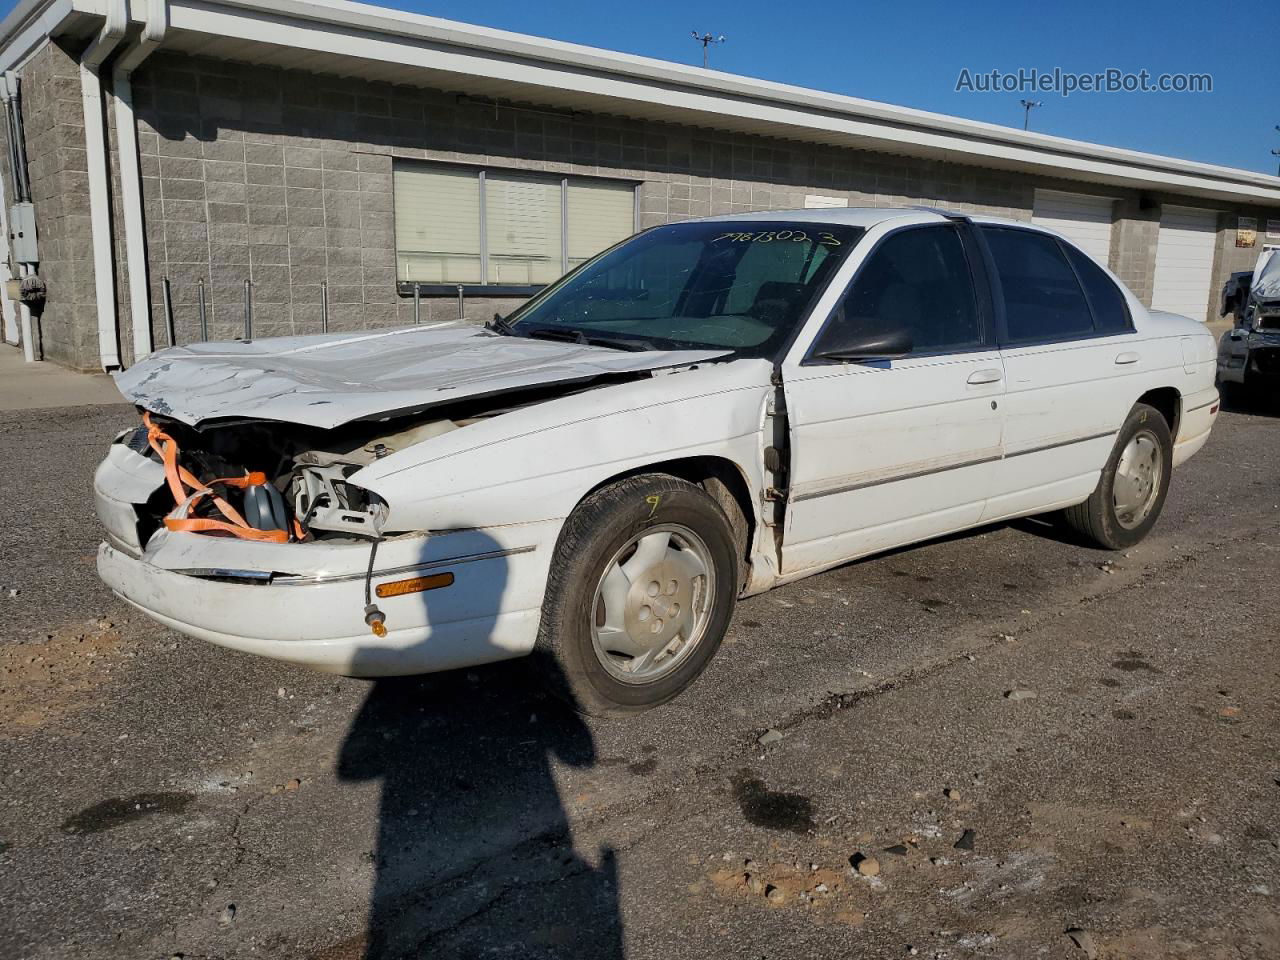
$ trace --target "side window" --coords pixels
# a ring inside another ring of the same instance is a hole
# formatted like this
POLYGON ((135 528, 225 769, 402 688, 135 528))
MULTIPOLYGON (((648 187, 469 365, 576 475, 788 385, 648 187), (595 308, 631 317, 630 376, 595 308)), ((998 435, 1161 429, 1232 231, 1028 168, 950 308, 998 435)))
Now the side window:
POLYGON ((983 232, 994 260, 1004 298, 1008 339, 1013 343, 1069 339, 1094 333, 1093 317, 1081 286, 1055 238, 1044 234, 1025 230, 983 227, 983 232))
POLYGON ((1127 332, 1133 329, 1131 318, 1122 292, 1105 272, 1090 258, 1072 246, 1065 244, 1067 255, 1082 282, 1095 319, 1098 332, 1108 334, 1127 332))
POLYGON ((913 353, 943 352, 980 347, 984 342, 968 260, 956 228, 947 226, 925 226, 892 234, 875 248, 860 269, 832 319, 830 330, 852 325, 869 330, 909 330, 912 336, 913 353))

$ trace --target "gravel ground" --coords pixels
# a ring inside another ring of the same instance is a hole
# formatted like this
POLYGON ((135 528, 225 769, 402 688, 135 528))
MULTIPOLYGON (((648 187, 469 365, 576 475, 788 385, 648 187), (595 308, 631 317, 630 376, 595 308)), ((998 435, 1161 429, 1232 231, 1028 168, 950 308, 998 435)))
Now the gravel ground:
POLYGON ((1037 520, 1001 526, 864 561, 742 603, 721 653, 695 688, 667 707, 621 723, 581 719, 538 694, 521 662, 418 679, 371 682, 334 678, 224 651, 170 633, 116 602, 95 578, 90 477, 107 439, 134 419, 124 406, 32 411, 0 417, 0 611, 0 955, 7 957, 433 957, 834 957, 1259 958, 1280 955, 1280 608, 1274 596, 1280 572, 1280 419, 1263 411, 1225 412, 1207 448, 1178 472, 1156 533, 1125 555, 1088 550, 1037 520))

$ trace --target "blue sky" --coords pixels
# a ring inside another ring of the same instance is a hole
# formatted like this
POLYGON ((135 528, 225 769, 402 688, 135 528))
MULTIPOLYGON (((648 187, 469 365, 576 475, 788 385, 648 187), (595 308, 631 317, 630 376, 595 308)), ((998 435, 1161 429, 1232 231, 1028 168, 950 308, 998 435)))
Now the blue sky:
POLYGON ((1280 83, 1275 80, 1276 37, 1280 37, 1280 4, 1272 0, 1086 0, 1042 5, 984 0, 929 2, 758 0, 646 0, 642 4, 587 0, 378 0, 381 4, 457 20, 691 64, 701 64, 700 46, 689 36, 692 29, 727 35, 729 41, 712 49, 712 67, 726 71, 1011 126, 1022 126, 1022 96, 1045 103, 1032 113, 1032 129, 1053 134, 1276 174, 1278 159, 1269 150, 1280 147, 1280 83), (980 72, 1054 68, 1085 74, 1110 68, 1153 73, 1209 73, 1213 78, 1212 93, 1077 93, 1073 95, 955 92, 961 69, 980 72))
POLYGON ((729 41, 711 50, 711 66, 716 69, 1011 126, 1022 126, 1021 97, 1044 101, 1032 114, 1032 128, 1047 133, 1275 174, 1277 165, 1269 150, 1280 147, 1280 89, 1275 70, 1276 39, 1280 36, 1280 3, 1194 0, 1075 0, 1071 3, 911 2, 738 0, 734 3, 662 0, 628 3, 593 0, 428 0, 379 0, 384 5, 457 20, 691 64, 701 64, 701 47, 689 36, 692 29, 726 35, 729 41), (1016 72, 1020 68, 1055 68, 1086 74, 1112 67, 1131 72, 1212 74, 1213 93, 1083 94, 956 93, 960 70, 1016 72))

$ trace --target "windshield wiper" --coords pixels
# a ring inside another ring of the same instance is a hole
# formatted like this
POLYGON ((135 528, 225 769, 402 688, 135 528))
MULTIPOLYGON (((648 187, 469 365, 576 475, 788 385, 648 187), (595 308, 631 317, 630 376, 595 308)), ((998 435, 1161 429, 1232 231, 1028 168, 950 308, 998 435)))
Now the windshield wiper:
POLYGON ((491 321, 487 321, 484 325, 484 329, 497 333, 504 336, 514 336, 516 335, 510 321, 503 317, 497 312, 495 312, 491 321))
POLYGON ((617 337, 612 337, 605 335, 586 335, 583 341, 591 345, 596 345, 634 352, 640 352, 657 349, 650 341, 639 338, 617 337))
POLYGON ((539 327, 528 331, 525 335, 530 338, 563 341, 587 345, 593 345, 635 352, 655 349, 650 341, 638 338, 614 337, 606 335, 588 334, 579 329, 569 328, 539 327))

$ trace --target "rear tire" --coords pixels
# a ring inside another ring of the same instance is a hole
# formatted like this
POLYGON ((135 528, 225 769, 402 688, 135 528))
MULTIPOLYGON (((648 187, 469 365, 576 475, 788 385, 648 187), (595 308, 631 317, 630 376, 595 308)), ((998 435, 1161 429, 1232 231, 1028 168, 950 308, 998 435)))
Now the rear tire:
POLYGON ((668 475, 648 474, 620 480, 589 495, 567 519, 553 557, 535 654, 552 690, 581 712, 597 715, 622 715, 646 710, 672 700, 695 681, 717 651, 736 604, 739 565, 732 526, 716 501, 696 485, 668 475))
POLYGON ((1069 526, 1099 547, 1116 551, 1130 547, 1145 538, 1159 517, 1167 493, 1172 470, 1172 440, 1169 427, 1161 413, 1153 407, 1140 403, 1135 405, 1118 434, 1115 445, 1093 494, 1084 503, 1065 509, 1063 516, 1069 526))

